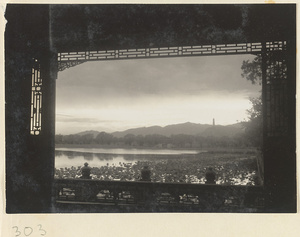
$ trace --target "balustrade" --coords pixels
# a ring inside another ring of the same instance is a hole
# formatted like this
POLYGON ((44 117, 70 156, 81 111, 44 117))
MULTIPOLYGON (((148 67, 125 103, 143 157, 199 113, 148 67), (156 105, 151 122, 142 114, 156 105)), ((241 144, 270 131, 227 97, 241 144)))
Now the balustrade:
POLYGON ((137 206, 150 206, 152 211, 157 209, 162 206, 168 206, 177 207, 179 211, 182 206, 192 206, 193 209, 199 211, 214 211, 219 212, 228 211, 237 211, 247 209, 251 211, 258 212, 263 209, 264 203, 263 188, 259 186, 218 185, 198 184, 172 183, 158 183, 142 181, 105 181, 95 180, 73 179, 55 179, 56 203, 79 204, 98 204, 120 206, 120 205, 137 206))

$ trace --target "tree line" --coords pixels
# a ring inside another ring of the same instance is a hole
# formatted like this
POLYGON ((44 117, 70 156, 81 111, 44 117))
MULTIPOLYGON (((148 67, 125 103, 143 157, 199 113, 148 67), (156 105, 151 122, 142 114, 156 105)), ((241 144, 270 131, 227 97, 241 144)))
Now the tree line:
POLYGON ((220 147, 228 148, 247 147, 251 147, 255 144, 249 138, 246 134, 242 133, 232 137, 225 136, 221 137, 210 136, 206 137, 195 135, 178 134, 176 135, 166 136, 157 134, 145 135, 146 136, 140 135, 128 134, 123 137, 118 138, 108 133, 104 132, 100 132, 95 138, 93 134, 78 135, 80 134, 64 135, 56 135, 55 140, 56 144, 93 144, 110 146, 119 147, 137 147, 160 148, 197 148, 220 147))

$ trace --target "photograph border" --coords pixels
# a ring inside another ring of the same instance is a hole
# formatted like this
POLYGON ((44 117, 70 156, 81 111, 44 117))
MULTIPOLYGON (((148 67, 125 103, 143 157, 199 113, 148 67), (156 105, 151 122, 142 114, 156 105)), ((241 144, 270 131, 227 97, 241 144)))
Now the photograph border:
MULTIPOLYGON (((32 228, 36 236, 44 234, 43 230, 52 236, 60 236, 60 234, 65 234, 65 236, 80 236, 88 231, 90 235, 94 235, 99 234, 99 228, 102 235, 107 236, 113 235, 118 236, 124 235, 124 229, 126 229, 126 235, 131 236, 142 234, 146 236, 151 236, 155 235, 160 236, 168 235, 177 236, 184 234, 203 236, 211 236, 239 234, 243 236, 253 236, 257 231, 259 235, 270 236, 281 236, 286 233, 290 236, 297 236, 299 229, 296 223, 299 222, 299 205, 298 206, 298 214, 237 214, 221 213, 217 214, 211 213, 202 214, 194 213, 185 214, 181 213, 138 214, 134 213, 120 214, 32 214, 5 214, 5 208, 1 209, 3 219, 1 225, 5 226, 2 230, 2 234, 9 234, 6 236, 15 236, 22 228, 24 236, 32 228), (165 220, 169 227, 165 228, 165 220), (156 227, 150 228, 149 223, 156 227), (146 232, 140 229, 145 228, 146 232), (72 222, 68 219, 72 217, 72 222), (119 225, 117 229, 115 225, 119 225), (68 229, 67 233, 64 229, 68 229)), ((5 158, 5 142, 4 129, 5 131, 4 116, 5 112, 4 107, 5 101, 3 92, 1 100, 3 115, 2 125, 3 136, 1 136, 1 153, 5 158)), ((5 207, 5 159, 1 168, 3 175, 1 173, 1 190, 3 207, 5 207)), ((297 203, 299 204, 299 176, 297 178, 297 203)), ((3 52, 1 72, 4 79, 4 54, 3 52)), ((0 27, 4 34, 5 23, 0 27)), ((1 50, 4 52, 4 38, 1 50)), ((5 88, 3 79, 2 86, 5 88)), ((297 62, 297 73, 298 71, 298 60, 297 62)), ((297 164, 297 171, 299 168, 299 164, 297 164)))

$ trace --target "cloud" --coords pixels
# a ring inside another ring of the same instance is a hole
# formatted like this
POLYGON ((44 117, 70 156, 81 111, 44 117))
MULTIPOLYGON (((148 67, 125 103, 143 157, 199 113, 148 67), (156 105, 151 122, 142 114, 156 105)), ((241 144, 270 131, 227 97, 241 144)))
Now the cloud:
POLYGON ((97 118, 89 117, 78 117, 73 115, 57 114, 56 115, 56 122, 59 123, 91 123, 95 124, 102 123, 100 124, 109 123, 113 120, 102 120, 97 118))
POLYGON ((78 95, 83 98, 87 96, 96 98, 133 97, 137 97, 152 94, 169 96, 170 95, 196 94, 208 90, 225 90, 233 92, 243 89, 251 90, 255 90, 251 83, 241 78, 241 66, 243 58, 249 59, 253 56, 220 56, 198 57, 175 58, 152 59, 91 62, 85 63, 60 73, 57 83, 59 92, 63 98, 78 95))

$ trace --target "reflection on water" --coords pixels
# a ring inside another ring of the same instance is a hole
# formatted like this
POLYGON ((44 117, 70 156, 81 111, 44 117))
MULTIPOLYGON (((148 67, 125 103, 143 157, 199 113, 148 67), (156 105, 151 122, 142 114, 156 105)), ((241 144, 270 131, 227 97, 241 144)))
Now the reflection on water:
POLYGON ((143 161, 157 159, 164 159, 186 157, 190 156, 195 157, 193 156, 201 151, 189 150, 166 150, 134 149, 104 149, 96 148, 92 149, 88 148, 74 148, 70 149, 66 148, 57 148, 55 152, 55 167, 58 168, 83 166, 84 162, 88 162, 91 167, 98 167, 102 166, 111 165, 119 166, 120 163, 127 163, 135 161, 143 161))
POLYGON ((190 154, 196 154, 204 151, 192 150, 180 150, 160 149, 133 149, 113 148, 57 148, 54 150, 59 151, 68 151, 79 152, 90 153, 111 154, 120 154, 124 155, 125 154, 138 155, 143 154, 148 155, 152 154, 153 155, 169 155, 190 154))

